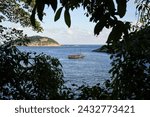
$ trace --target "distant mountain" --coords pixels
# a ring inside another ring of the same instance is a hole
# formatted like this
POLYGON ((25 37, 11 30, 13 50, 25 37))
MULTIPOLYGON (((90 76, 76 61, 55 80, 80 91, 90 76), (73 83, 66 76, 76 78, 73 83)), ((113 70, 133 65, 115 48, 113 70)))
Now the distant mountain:
POLYGON ((99 48, 95 50, 92 51, 94 52, 98 52, 111 53, 110 50, 110 48, 106 45, 104 45, 99 48))
POLYGON ((47 37, 37 36, 30 36, 29 38, 28 36, 29 43, 26 45, 31 46, 60 46, 60 44, 56 41, 53 39, 47 37))

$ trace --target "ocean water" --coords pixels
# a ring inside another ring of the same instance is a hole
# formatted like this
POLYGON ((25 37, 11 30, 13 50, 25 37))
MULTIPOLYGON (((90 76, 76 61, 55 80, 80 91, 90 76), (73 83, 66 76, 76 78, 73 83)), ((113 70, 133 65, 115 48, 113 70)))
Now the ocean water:
POLYGON ((18 47, 21 51, 34 52, 40 53, 42 52, 48 55, 55 57, 59 59, 63 67, 64 79, 68 85, 71 84, 75 84, 81 85, 84 83, 90 85, 94 85, 98 83, 102 84, 106 79, 110 79, 110 76, 108 72, 111 66, 110 65, 110 58, 109 60, 110 55, 106 53, 101 53, 93 52, 91 51, 100 47, 100 45, 63 45, 65 46, 53 47, 26 47, 24 46, 18 47), (85 57, 82 59, 68 59, 68 55, 73 54, 79 54, 82 53, 85 57))

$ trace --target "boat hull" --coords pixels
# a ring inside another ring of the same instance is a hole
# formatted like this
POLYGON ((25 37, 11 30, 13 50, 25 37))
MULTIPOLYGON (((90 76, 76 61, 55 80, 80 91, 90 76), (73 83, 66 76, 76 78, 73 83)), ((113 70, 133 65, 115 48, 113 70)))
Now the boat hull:
POLYGON ((79 54, 77 55, 70 55, 69 54, 68 59, 80 59, 84 58, 84 55, 79 54))

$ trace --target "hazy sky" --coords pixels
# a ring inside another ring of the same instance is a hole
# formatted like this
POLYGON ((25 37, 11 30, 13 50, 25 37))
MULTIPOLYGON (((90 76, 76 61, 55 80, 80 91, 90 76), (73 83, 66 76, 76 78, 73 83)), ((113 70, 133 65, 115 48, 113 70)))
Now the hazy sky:
MULTIPOLYGON (((64 16, 63 12, 62 12, 60 20, 59 20, 56 22, 54 22, 54 13, 51 8, 48 8, 47 5, 45 9, 46 15, 42 23, 43 29, 44 27, 44 32, 42 33, 37 33, 33 31, 29 28, 25 28, 24 31, 24 32, 30 36, 33 35, 40 35, 49 37, 54 39, 60 43, 61 44, 105 44, 107 38, 110 31, 111 30, 105 29, 101 32, 99 36, 94 36, 94 34, 93 32, 95 24, 91 23, 88 18, 84 15, 84 11, 81 9, 73 10, 75 11, 71 12, 71 28, 68 28, 65 23, 64 20, 64 16)), ((124 20, 135 22, 137 19, 135 14, 136 10, 135 9, 134 0, 130 0, 130 1, 128 4, 127 13, 125 17, 124 16, 124 20)), ((16 24, 9 24, 13 27, 16 27, 16 26, 16 24)), ((17 28, 23 29, 19 26, 18 25, 17 28)))

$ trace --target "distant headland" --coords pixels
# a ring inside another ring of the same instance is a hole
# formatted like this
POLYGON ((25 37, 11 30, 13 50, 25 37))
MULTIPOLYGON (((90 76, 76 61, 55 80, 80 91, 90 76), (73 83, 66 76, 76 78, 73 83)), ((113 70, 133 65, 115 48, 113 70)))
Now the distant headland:
POLYGON ((92 51, 94 52, 98 52, 109 53, 110 55, 111 51, 110 53, 110 48, 106 45, 104 45, 99 48, 92 51))
POLYGON ((60 46, 60 44, 58 42, 51 38, 40 36, 31 36, 27 38, 29 41, 30 42, 26 45, 29 46, 60 46))

